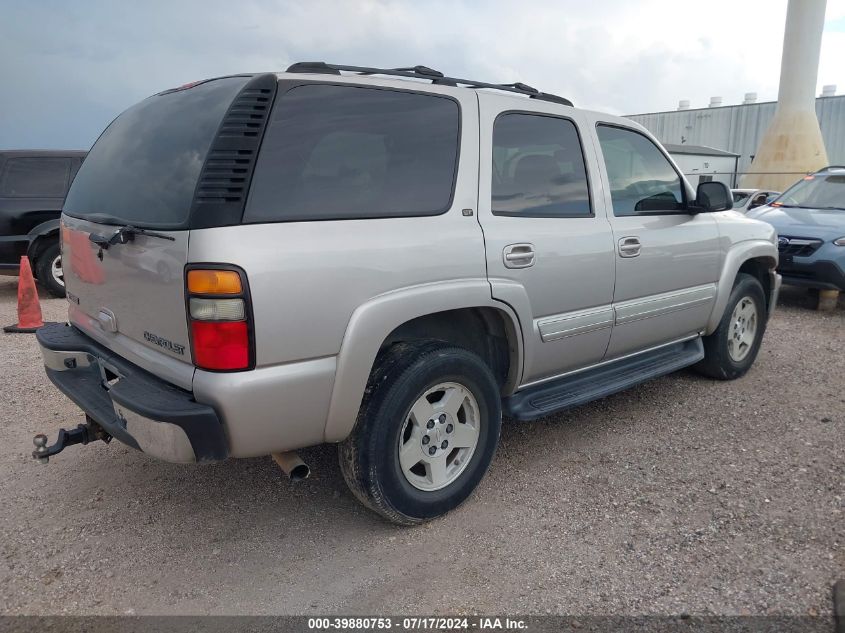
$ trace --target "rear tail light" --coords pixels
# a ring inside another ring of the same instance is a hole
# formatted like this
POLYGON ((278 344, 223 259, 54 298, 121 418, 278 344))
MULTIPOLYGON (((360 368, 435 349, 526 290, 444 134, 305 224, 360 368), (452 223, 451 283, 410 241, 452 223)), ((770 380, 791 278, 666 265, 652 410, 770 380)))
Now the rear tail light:
POLYGON ((219 294, 234 295, 243 294, 243 285, 239 272, 232 270, 224 270, 190 269, 187 274, 188 293, 204 295, 214 295, 219 294))
POLYGON ((221 265, 220 268, 197 268, 188 270, 186 276, 189 320, 194 364, 199 368, 217 371, 234 371, 250 369, 254 366, 254 350, 250 306, 245 274, 233 267, 221 265))
POLYGON ((197 366, 205 369, 229 371, 249 368, 249 358, 248 329, 246 321, 230 322, 192 321, 191 330, 194 354, 194 361, 197 366))

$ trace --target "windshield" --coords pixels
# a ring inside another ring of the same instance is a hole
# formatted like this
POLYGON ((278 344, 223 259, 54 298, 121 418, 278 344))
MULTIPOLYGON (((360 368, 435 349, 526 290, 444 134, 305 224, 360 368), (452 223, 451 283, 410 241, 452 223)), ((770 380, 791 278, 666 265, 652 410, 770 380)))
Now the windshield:
POLYGON ((840 209, 845 210, 845 171, 828 174, 819 174, 807 176, 794 185, 773 202, 771 206, 780 206, 827 209, 840 209))
POLYGON ((204 82, 187 89, 171 91, 150 97, 127 110, 115 119, 95 143, 75 178, 65 201, 64 212, 71 216, 106 224, 127 224, 147 228, 182 228, 187 221, 197 182, 207 154, 220 124, 229 106, 249 77, 223 78, 204 82))

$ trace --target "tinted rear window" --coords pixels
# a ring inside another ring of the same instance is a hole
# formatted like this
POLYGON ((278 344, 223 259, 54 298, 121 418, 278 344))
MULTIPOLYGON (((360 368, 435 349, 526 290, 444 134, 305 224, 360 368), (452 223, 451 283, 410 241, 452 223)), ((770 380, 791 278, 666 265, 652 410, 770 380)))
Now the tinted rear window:
POLYGON ((65 202, 64 211, 70 215, 101 222, 127 224, 151 228, 181 228, 187 221, 196 184, 206 156, 222 119, 231 103, 249 77, 229 77, 206 82, 188 89, 153 96, 130 108, 113 121, 91 149, 74 180, 65 202))
POLYGON ((577 131, 573 122, 569 120, 531 114, 505 113, 495 120, 493 138, 492 211, 497 215, 540 217, 578 217, 592 215, 589 196, 585 163, 577 131))
POLYGON ((260 152, 244 217, 244 222, 260 222, 434 215, 445 212, 450 205, 457 162, 460 114, 457 103, 449 98, 390 90, 328 85, 304 85, 293 88, 277 100, 260 152))
POLYGON ((7 159, 0 184, 0 195, 8 197, 63 197, 66 192, 70 162, 70 158, 54 157, 19 157, 7 159))

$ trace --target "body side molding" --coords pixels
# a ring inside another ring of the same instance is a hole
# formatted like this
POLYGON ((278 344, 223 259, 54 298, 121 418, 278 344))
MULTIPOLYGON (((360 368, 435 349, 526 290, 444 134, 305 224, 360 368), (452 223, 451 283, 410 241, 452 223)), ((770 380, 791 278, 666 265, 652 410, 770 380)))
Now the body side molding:
POLYGON ((614 304, 615 324, 620 325, 631 322, 663 315, 690 308, 713 301, 718 291, 715 282, 695 287, 643 297, 614 304))

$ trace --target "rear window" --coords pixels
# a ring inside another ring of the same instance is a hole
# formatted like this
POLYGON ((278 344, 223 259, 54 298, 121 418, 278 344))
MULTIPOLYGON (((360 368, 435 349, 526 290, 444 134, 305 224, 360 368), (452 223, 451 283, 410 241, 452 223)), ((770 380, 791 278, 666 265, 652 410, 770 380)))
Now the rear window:
POLYGON ((189 215, 194 192, 205 159, 222 119, 239 91, 250 78, 246 77, 230 77, 205 82, 188 89, 169 92, 150 97, 127 110, 111 123, 89 152, 74 180, 65 202, 64 213, 97 222, 133 225, 150 228, 180 228, 185 225, 189 215))
POLYGON ((458 157, 460 111, 456 102, 446 97, 381 89, 315 84, 294 87, 277 101, 261 147, 244 216, 244 222, 263 222, 435 215, 446 211, 450 207, 458 157))
POLYGON ((7 197, 49 197, 60 198, 64 196, 66 192, 70 162, 70 158, 56 157, 19 157, 7 159, 0 183, 0 195, 7 197))

